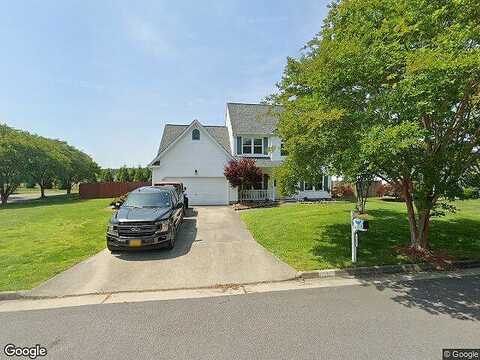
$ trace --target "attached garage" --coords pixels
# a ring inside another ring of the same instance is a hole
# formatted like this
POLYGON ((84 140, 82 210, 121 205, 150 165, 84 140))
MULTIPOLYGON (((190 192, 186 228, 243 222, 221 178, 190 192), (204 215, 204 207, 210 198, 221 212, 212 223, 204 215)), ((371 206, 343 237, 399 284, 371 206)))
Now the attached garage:
POLYGON ((231 188, 224 175, 225 165, 233 158, 231 154, 228 130, 225 126, 203 126, 195 119, 190 125, 166 125, 162 138, 158 154, 151 164, 153 184, 163 181, 179 181, 184 184, 190 205, 226 205, 237 200, 238 193, 236 188, 231 188))
POLYGON ((225 205, 229 203, 229 187, 225 177, 184 177, 182 178, 165 178, 165 181, 179 181, 183 183, 186 188, 186 193, 189 199, 189 205, 225 205))

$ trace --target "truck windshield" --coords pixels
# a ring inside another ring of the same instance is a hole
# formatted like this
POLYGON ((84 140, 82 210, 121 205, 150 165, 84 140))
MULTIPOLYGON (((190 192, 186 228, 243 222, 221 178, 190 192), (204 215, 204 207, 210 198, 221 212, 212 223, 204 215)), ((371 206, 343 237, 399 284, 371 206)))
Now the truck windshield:
POLYGON ((158 192, 154 193, 133 193, 129 194, 126 200, 122 206, 131 207, 143 208, 150 207, 167 208, 171 206, 171 200, 169 192, 158 192))

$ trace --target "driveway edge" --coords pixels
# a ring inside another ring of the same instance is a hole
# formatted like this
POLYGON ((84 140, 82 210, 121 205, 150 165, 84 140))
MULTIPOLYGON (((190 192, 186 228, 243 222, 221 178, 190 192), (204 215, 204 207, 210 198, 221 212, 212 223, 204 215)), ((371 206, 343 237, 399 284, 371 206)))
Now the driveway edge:
MULTIPOLYGON (((439 269, 433 265, 428 263, 421 263, 417 264, 388 265, 382 266, 364 267, 340 269, 336 269, 318 270, 299 272, 299 277, 303 279, 325 278, 338 277, 348 277, 367 276, 385 274, 391 274, 415 272, 426 271, 439 271, 439 269)), ((469 260, 465 261, 452 262, 451 267, 454 269, 467 269, 480 267, 480 261, 476 260, 469 260)))

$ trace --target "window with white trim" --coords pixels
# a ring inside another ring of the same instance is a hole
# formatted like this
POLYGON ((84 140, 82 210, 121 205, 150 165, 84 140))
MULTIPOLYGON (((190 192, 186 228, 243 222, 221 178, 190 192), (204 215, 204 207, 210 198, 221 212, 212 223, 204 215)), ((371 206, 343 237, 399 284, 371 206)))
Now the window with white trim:
POLYGON ((263 138, 255 138, 254 141, 254 154, 263 154, 263 138))
POLYGON ((246 154, 263 155, 264 153, 264 138, 244 137, 242 137, 242 154, 246 154))
POLYGON ((251 154, 252 152, 252 140, 251 138, 247 138, 243 137, 242 140, 242 153, 245 154, 251 154))

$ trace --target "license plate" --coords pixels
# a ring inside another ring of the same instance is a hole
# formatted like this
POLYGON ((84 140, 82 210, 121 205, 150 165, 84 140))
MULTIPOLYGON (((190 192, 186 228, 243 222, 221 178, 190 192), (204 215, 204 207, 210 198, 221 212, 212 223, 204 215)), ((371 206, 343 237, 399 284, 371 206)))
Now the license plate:
POLYGON ((132 247, 138 247, 142 245, 142 241, 139 239, 133 239, 135 240, 130 240, 129 244, 131 248, 132 247))

